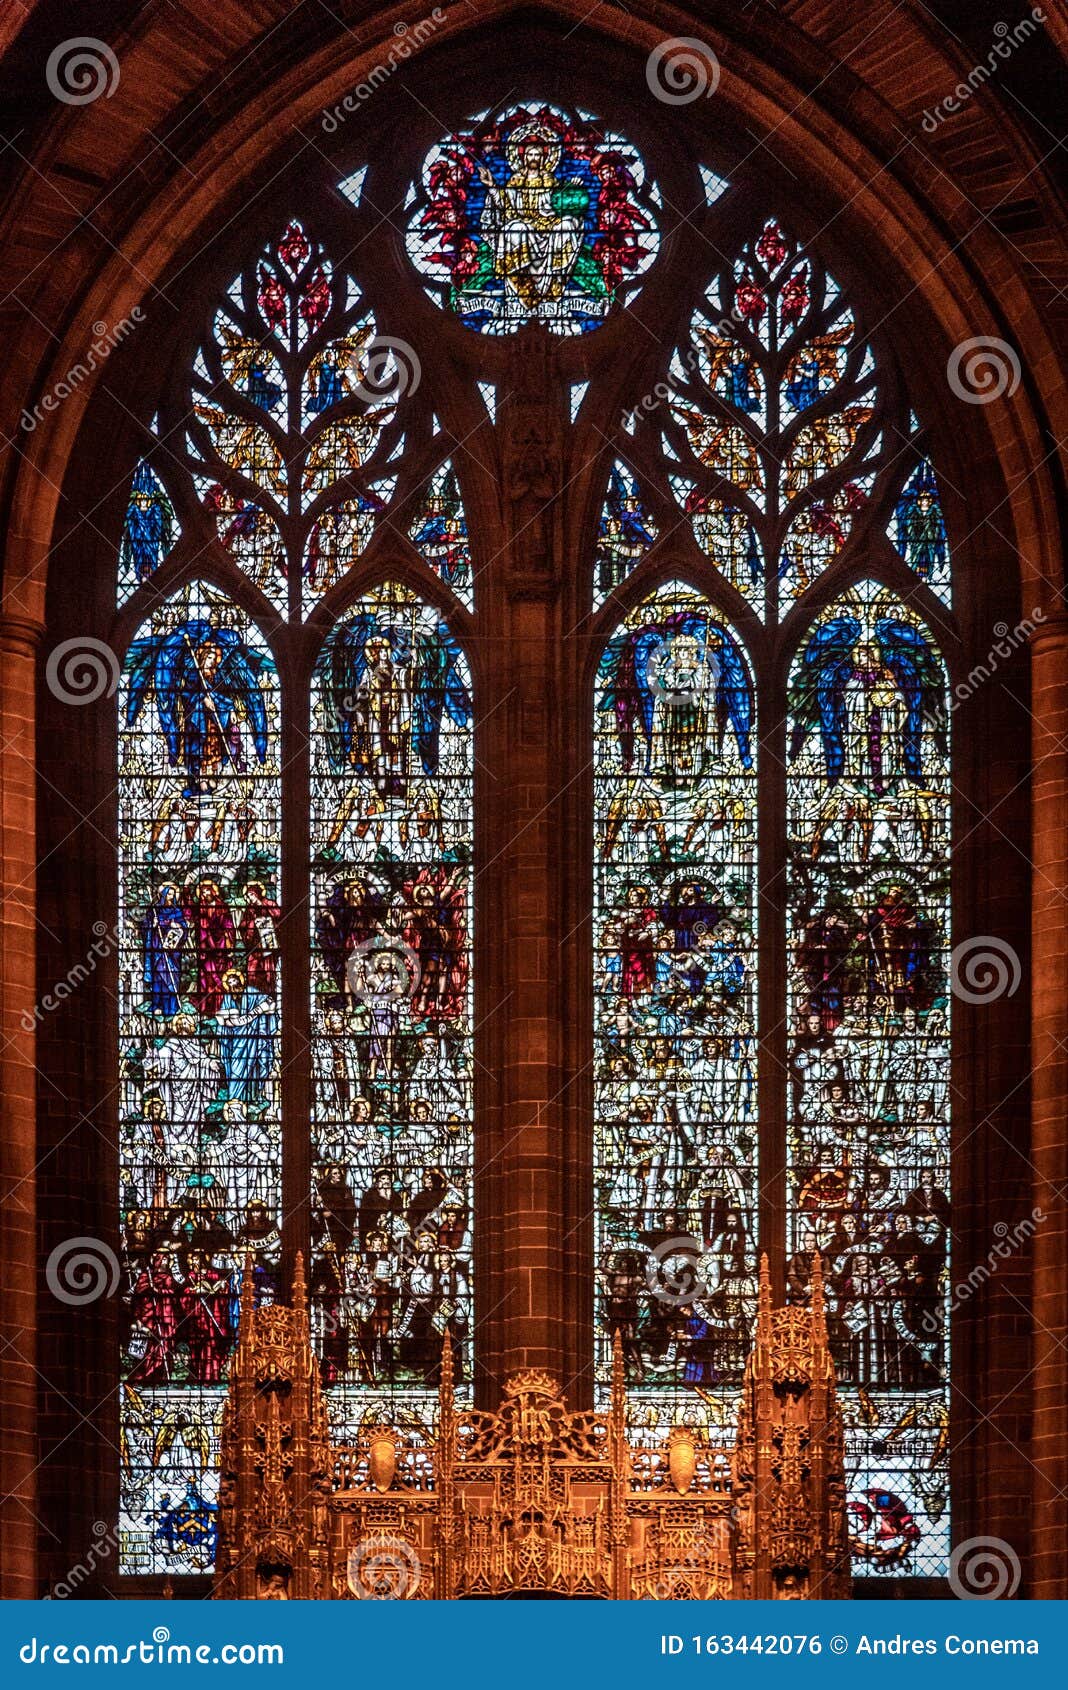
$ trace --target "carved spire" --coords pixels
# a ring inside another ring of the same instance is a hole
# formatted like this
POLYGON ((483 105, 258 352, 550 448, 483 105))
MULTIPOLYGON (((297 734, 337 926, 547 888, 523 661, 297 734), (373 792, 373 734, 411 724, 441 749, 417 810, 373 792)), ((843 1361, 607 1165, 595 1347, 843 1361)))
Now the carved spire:
POLYGON ((295 1258, 292 1285, 292 1306, 295 1318, 295 1325, 301 1336, 306 1338, 309 1328, 307 1284, 305 1274, 303 1251, 298 1251, 295 1258))
POLYGON ((813 1252, 811 1280, 811 1297, 810 1304, 813 1342, 814 1346, 825 1347, 827 1343, 827 1332, 821 1255, 818 1250, 813 1252))
POLYGON ((763 1252, 760 1257, 757 1323, 757 1332, 758 1340, 769 1341, 771 1334, 772 1295, 770 1266, 767 1253, 763 1252))
POLYGON ((451 1337, 447 1327, 443 1335, 442 1346, 439 1391, 439 1405, 442 1416, 451 1415, 454 1407, 454 1375, 451 1337))
POLYGON ((613 1334, 611 1392, 612 1413, 617 1425, 621 1428, 625 1425, 626 1402, 624 1353, 620 1329, 616 1325, 613 1334))
POLYGON ((246 1252, 241 1284, 239 1326, 239 1343, 243 1346, 251 1345, 253 1332, 254 1298, 254 1276, 252 1251, 246 1252))

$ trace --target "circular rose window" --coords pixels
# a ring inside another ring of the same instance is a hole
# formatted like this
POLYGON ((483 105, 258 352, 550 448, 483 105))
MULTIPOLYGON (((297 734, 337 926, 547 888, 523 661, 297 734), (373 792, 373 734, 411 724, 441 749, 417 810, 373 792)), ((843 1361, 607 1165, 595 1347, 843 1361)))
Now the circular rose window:
POLYGON ((580 334, 595 328, 639 291, 640 279, 658 251, 657 209, 661 198, 634 146, 585 114, 572 116, 554 106, 516 106, 472 120, 466 131, 444 138, 425 158, 419 183, 411 189, 407 248, 430 296, 467 326, 482 333, 507 335, 533 319, 559 334, 580 334))

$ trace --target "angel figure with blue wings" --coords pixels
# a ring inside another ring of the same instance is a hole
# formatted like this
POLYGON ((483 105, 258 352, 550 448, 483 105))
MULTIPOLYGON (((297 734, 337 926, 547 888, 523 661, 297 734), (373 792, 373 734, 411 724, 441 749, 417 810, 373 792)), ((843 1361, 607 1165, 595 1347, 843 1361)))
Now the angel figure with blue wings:
POLYGON ((815 858, 827 831, 837 826, 854 835, 860 860, 868 860, 884 812, 900 819, 906 812, 925 840, 930 838, 936 808, 945 796, 936 789, 937 768, 948 752, 945 686, 941 664, 921 629, 900 615, 880 614, 878 603, 864 620, 854 614, 833 616, 819 625, 803 650, 793 689, 793 729, 789 756, 795 764, 818 731, 825 788, 810 844, 815 858))
POLYGON ((736 757, 743 769, 751 768, 752 696, 744 659, 729 633, 702 611, 685 609, 670 612, 659 621, 617 634, 607 646, 600 666, 601 710, 613 712, 620 758, 625 774, 638 767, 662 780, 696 780, 715 762, 736 757))
POLYGON ((149 698, 153 699, 171 767, 183 766, 187 780, 182 797, 190 798, 213 792, 220 776, 244 774, 249 764, 249 750, 261 765, 266 762, 268 739, 267 704, 263 681, 274 665, 270 656, 249 646, 237 630, 200 616, 134 641, 127 656, 126 729, 134 727, 149 698))
POLYGON ((464 729, 471 721, 471 701, 463 676, 463 656, 444 621, 415 622, 403 606, 393 618, 387 608, 362 613, 337 629, 325 652, 323 683, 327 759, 334 774, 357 773, 364 781, 347 781, 330 839, 338 840, 356 808, 370 800, 369 784, 380 800, 408 800, 413 782, 438 774, 443 718, 464 729))

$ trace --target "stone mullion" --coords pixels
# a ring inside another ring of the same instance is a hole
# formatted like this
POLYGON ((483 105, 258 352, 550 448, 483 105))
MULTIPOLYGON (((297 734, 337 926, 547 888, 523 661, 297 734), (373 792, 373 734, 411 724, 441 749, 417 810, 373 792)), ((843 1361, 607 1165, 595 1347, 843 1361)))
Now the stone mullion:
POLYGON ((1048 1599, 1065 1597, 1068 1560, 1068 1442, 1065 1437, 1065 1405, 1068 1400, 1068 1202, 1068 806, 1068 618, 1062 616, 1045 622, 1034 638, 1032 648, 1033 769, 1032 804, 1033 897, 1032 1016, 1034 1204, 1043 1216, 1033 1239, 1034 1409, 1032 1440, 1034 1530, 1031 1596, 1048 1599))
POLYGON ((775 675, 757 673, 758 818, 757 827, 758 1088, 758 1233, 760 1249, 769 1253, 774 1297, 783 1301, 789 1195, 787 1134, 790 1108, 788 1057, 788 892, 786 790, 786 693, 775 675))
POLYGON ((281 690, 281 804, 280 925, 281 997, 282 1239, 282 1295, 287 1294, 296 1253, 301 1250, 309 1260, 310 1233, 311 1130, 313 1101, 310 990, 310 789, 308 712, 309 704, 306 666, 293 660, 295 641, 286 640, 279 665, 281 690))
POLYGON ((36 1368, 36 1041, 33 1011, 36 1000, 36 870, 35 661, 41 627, 24 617, 9 614, 0 619, 0 834, 4 880, 0 944, 0 1335, 0 1464, 3 1474, 0 1516, 3 1550, 0 1560, 0 1597, 36 1598, 38 1421, 36 1368))

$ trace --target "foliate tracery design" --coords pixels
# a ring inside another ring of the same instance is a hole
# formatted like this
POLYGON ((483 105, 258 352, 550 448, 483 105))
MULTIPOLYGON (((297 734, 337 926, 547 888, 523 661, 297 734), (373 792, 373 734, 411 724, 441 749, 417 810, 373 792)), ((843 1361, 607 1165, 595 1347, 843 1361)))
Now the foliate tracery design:
POLYGON ((184 433, 184 460, 192 475, 197 501, 228 556, 285 616, 307 615, 364 551, 396 488, 395 463, 403 447, 403 395, 414 381, 399 344, 379 336, 371 309, 354 277, 336 269, 323 245, 300 220, 292 219, 231 284, 193 361, 190 415, 184 433))
POLYGON ((604 651, 598 683, 595 724, 595 1174, 598 1196, 598 1380, 605 1389, 613 1330, 619 1333, 634 1397, 648 1400, 651 1423, 661 1424, 681 1396, 709 1398, 739 1383, 757 1294, 754 1241, 757 1146, 756 1073, 756 795, 754 696, 748 662, 735 636, 694 590, 672 584, 632 611, 604 651))
POLYGON ((217 1430, 227 1362, 236 1332, 237 1274, 249 1257, 257 1299, 272 1295, 279 1250, 280 1169, 278 883, 280 837, 279 698, 274 662, 249 618, 209 585, 184 587, 143 626, 127 652, 120 695, 119 808, 119 996, 121 1216, 125 1287, 122 1361, 120 1550, 123 1572, 203 1572, 212 1566, 215 1539, 217 1430))
POLYGON ((882 428, 882 380, 853 308, 816 256, 771 217, 712 282, 692 319, 689 343, 675 351, 671 361, 672 392, 663 434, 675 499, 690 518, 696 541, 728 581, 770 621, 782 615, 836 557, 868 502, 875 473, 886 456, 882 428))
POLYGON ((312 849, 313 869, 312 1001, 314 1066, 312 1299, 326 1382, 336 1413, 360 1415, 370 1402, 404 1398, 419 1408, 435 1381, 443 1333, 451 1335, 460 1380, 470 1380, 472 1151, 471 942, 472 703, 466 660, 442 617, 403 587, 389 584, 361 601, 327 639, 313 683, 312 849))
POLYGON ((470 130, 445 137, 425 158, 406 235, 409 254, 431 298, 476 332, 508 335, 529 321, 543 322, 553 333, 575 335, 594 329, 638 291, 640 277, 657 255, 657 192, 635 147, 586 116, 570 114, 552 105, 515 106, 472 123, 470 130))
POLYGON ((823 1257, 831 1338, 845 1411, 854 1560, 861 1572, 942 1572, 947 1551, 947 1281, 949 1225, 949 883, 950 809, 947 681, 943 662, 920 618, 879 583, 867 580, 826 608, 802 642, 791 677, 788 794, 791 1288, 804 1298, 813 1250, 823 1257))

